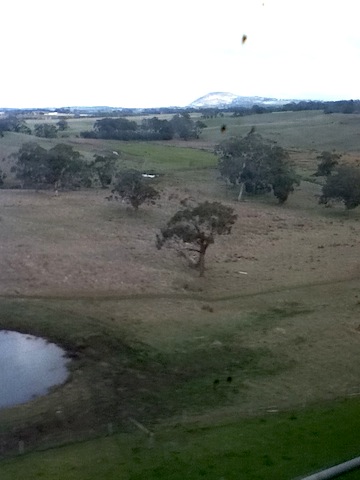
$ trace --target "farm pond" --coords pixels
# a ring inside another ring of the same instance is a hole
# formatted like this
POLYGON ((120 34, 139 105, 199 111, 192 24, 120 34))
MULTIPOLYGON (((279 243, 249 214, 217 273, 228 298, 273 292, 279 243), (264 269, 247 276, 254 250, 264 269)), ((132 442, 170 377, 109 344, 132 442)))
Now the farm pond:
POLYGON ((50 388, 65 382, 69 373, 67 367, 69 360, 66 356, 66 352, 54 343, 50 343, 45 339, 13 331, 2 330, 0 333, 0 408, 5 408, 28 402, 39 396, 47 395, 50 388))

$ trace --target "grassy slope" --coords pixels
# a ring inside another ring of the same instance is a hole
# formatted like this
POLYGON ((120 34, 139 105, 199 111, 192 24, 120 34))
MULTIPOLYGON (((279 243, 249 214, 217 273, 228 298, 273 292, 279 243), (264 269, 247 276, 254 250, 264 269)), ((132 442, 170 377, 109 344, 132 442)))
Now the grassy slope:
POLYGON ((158 144, 154 142, 129 142, 93 140, 85 140, 73 137, 63 139, 59 138, 55 139, 43 139, 32 136, 22 134, 6 133, 3 138, 0 138, 0 158, 6 159, 1 166, 2 170, 9 175, 9 179, 11 178, 10 169, 14 162, 10 155, 16 153, 22 145, 27 142, 36 142, 44 148, 49 149, 59 143, 65 143, 69 144, 83 155, 86 160, 92 160, 94 155, 112 155, 114 151, 118 152, 118 166, 121 168, 134 168, 143 171, 155 171, 159 173, 175 174, 177 171, 196 170, 211 168, 216 166, 216 157, 212 152, 189 148, 185 142, 179 147, 169 144, 158 144))
POLYGON ((219 126, 223 122, 227 127, 227 135, 242 135, 247 134, 251 127, 255 126, 258 133, 277 142, 285 148, 292 148, 309 151, 313 149, 318 151, 335 149, 341 153, 349 151, 359 151, 359 145, 358 134, 360 126, 360 119, 358 115, 352 115, 336 114, 326 115, 319 111, 301 112, 284 112, 238 117, 225 117, 221 119, 205 119, 209 128, 203 130, 202 137, 209 141, 219 141, 223 138, 219 126))
POLYGON ((185 142, 182 147, 177 147, 170 145, 166 145, 143 142, 132 143, 120 142, 111 142, 111 145, 126 159, 129 166, 132 163, 136 164, 139 169, 146 170, 154 169, 159 172, 163 173, 170 172, 175 172, 178 170, 190 170, 207 168, 216 166, 216 157, 210 152, 188 148, 185 142))
POLYGON ((358 455, 360 420, 360 404, 358 400, 347 401, 325 407, 238 420, 228 425, 196 425, 189 427, 180 424, 155 430, 153 440, 141 433, 121 434, 55 450, 33 454, 20 458, 3 462, 0 467, 2 480, 18 479, 26 472, 26 479, 47 478, 56 480, 87 479, 115 479, 182 480, 186 478, 193 480, 204 478, 211 480, 222 478, 238 480, 289 480, 347 460, 358 455))
MULTIPOLYGON (((122 153, 121 160, 123 165, 143 169, 155 169, 164 172, 212 166, 216 165, 216 158, 210 153, 212 146, 229 136, 246 134, 252 126, 256 126, 257 131, 265 137, 278 142, 282 146, 293 151, 296 162, 304 166, 305 170, 309 171, 309 161, 313 166, 317 154, 324 150, 335 150, 340 153, 353 153, 359 151, 358 133, 360 126, 360 120, 357 115, 347 115, 339 114, 325 115, 321 112, 312 111, 308 112, 284 112, 238 117, 226 116, 222 118, 210 119, 204 119, 209 128, 204 129, 201 138, 198 142, 166 142, 162 145, 151 142, 124 142, 87 140, 78 138, 80 131, 87 129, 91 129, 95 119, 82 118, 69 120, 70 129, 62 133, 67 137, 54 139, 43 139, 29 135, 6 133, 4 137, 0 139, 0 158, 5 158, 12 153, 16 152, 23 143, 34 140, 47 149, 58 143, 69 143, 81 152, 87 159, 91 159, 94 154, 110 154, 114 151, 122 153), (201 148, 206 145, 210 152, 206 152, 189 147, 201 148), (225 134, 221 133, 220 127, 224 123, 227 127, 225 134), (306 153, 299 156, 299 152, 306 153)), ((29 120, 28 123, 31 128, 40 121, 29 120)), ((3 170, 7 171, 6 165, 2 165, 3 170)))
MULTIPOLYGON (((202 427, 181 425, 173 429, 157 426, 154 447, 149 449, 147 440, 136 434, 118 436, 34 455, 0 464, 1 478, 19 478, 26 471, 28 478, 119 478, 119 470, 124 478, 263 478, 286 479, 343 460, 357 454, 359 405, 354 401, 320 409, 258 418, 253 420, 236 420, 230 425, 216 427, 205 423, 202 427)), ((93 350, 92 356, 106 361, 111 361, 111 356, 92 335, 115 336, 117 342, 124 333, 157 350, 156 362, 171 362, 174 368, 202 365, 200 360, 205 362, 203 367, 197 370, 205 379, 182 385, 180 394, 167 382, 161 386, 163 398, 176 404, 180 398, 188 405, 197 397, 193 407, 201 401, 201 388, 206 382, 211 384, 214 377, 212 355, 204 357, 193 337, 206 334, 210 341, 221 339, 232 354, 239 337, 238 311, 244 310, 244 299, 228 298, 229 306, 213 316, 201 310, 202 300, 194 306, 182 307, 176 300, 172 308, 177 311, 177 318, 168 318, 166 304, 157 311, 168 323, 166 331, 152 320, 156 307, 153 311, 148 303, 136 303, 132 301, 124 318, 116 316, 123 304, 85 306, 78 302, 53 303, 44 301, 45 310, 31 307, 28 311, 38 315, 38 320, 29 317, 29 325, 50 338, 61 341, 66 335, 72 346, 85 340, 93 350), (64 323, 59 312, 67 312, 68 316, 64 323), (175 348, 180 354, 168 356, 175 348), (221 331, 217 328, 221 315, 221 331), (116 324, 112 324, 112 317, 116 317, 116 324)), ((279 144, 298 149, 316 149, 359 150, 356 140, 357 116, 324 116, 314 112, 300 114, 273 114, 242 118, 209 120, 210 127, 203 135, 213 142, 223 139, 219 127, 222 122, 228 124, 227 134, 245 133, 256 123, 259 133, 280 139, 279 144), (303 134, 310 117, 313 126, 303 134)), ((197 189, 207 189, 201 182, 195 185, 190 169, 214 166, 215 158, 209 153, 175 146, 140 143, 102 142, 88 143, 72 137, 68 140, 88 155, 116 150, 123 153, 119 161, 145 169, 155 169, 170 173, 177 170, 176 178, 197 189)), ((345 325, 357 319, 356 306, 350 302, 350 291, 356 287, 344 284, 344 297, 336 303, 332 289, 313 290, 314 304, 322 298, 322 308, 318 305, 309 317, 295 316, 292 324, 303 323, 319 340, 327 315, 335 314, 345 325), (345 300, 347 288, 349 293, 349 300, 345 300)), ((285 325, 277 322, 282 315, 278 304, 284 291, 282 286, 265 304, 264 311, 247 317, 248 327, 240 329, 241 335, 258 347, 264 340, 272 342, 272 327, 288 329, 290 320, 284 315, 285 325)), ((30 137, 7 134, 0 141, 0 148, 12 150, 30 137)), ((238 394, 229 399, 242 409, 247 390, 240 387, 238 394)), ((309 299, 308 293, 294 290, 292 295, 305 304, 309 299)), ((220 366, 226 373, 231 357, 224 355, 220 366)), ((59 141, 35 140, 48 148, 59 141)), ((337 213, 323 211, 323 215, 335 222, 337 213)), ((257 366, 250 363, 247 368, 250 376, 254 376, 257 366)), ((271 360, 266 349, 257 351, 266 361, 271 360)), ((258 311, 261 300, 255 300, 250 310, 258 311)), ((294 332, 294 342, 300 342, 303 332, 294 332)), ((17 328, 26 330, 26 320, 18 321, 17 328)), ((342 368, 330 375, 347 377, 342 368)), ((229 400, 219 394, 214 405, 229 400)), ((319 216, 319 207, 311 207, 311 215, 319 216)), ((36 414, 42 415, 46 405, 41 403, 36 414)), ((349 353, 355 352, 356 341, 352 341, 349 353)), ((337 338, 335 331, 330 333, 329 342, 337 338)), ((305 153, 313 158, 310 165, 314 165, 315 154, 305 153)), ((305 204, 301 203, 293 208, 303 209, 305 204)), ((344 351, 339 343, 337 355, 344 351)), ((310 354, 317 347, 309 345, 310 354)), ((299 347, 294 343, 289 346, 295 350, 299 347)), ((355 214, 352 226, 357 227, 355 214)), ((208 193, 219 195, 214 189, 208 193)), ((169 296, 170 304, 175 300, 169 296)))

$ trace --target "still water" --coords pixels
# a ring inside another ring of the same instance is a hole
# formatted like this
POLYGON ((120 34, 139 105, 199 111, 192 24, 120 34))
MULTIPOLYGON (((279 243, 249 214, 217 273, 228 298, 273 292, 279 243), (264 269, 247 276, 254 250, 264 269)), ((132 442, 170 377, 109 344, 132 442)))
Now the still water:
POLYGON ((46 395, 50 387, 60 384, 66 381, 68 375, 68 371, 66 365, 68 362, 65 351, 56 345, 41 338, 12 331, 0 331, 0 408, 7 407, 27 402, 38 396, 46 395))

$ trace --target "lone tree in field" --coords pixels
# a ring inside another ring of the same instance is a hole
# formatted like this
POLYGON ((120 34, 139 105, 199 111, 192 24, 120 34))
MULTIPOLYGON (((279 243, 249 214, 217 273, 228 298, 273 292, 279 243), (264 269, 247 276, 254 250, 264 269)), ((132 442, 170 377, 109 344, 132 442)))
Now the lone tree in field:
POLYGON ((360 205, 360 168, 348 165, 340 165, 336 170, 334 174, 327 176, 325 185, 323 186, 322 195, 320 198, 319 203, 327 205, 332 200, 343 202, 347 210, 353 209, 360 205))
POLYGON ((98 178, 102 188, 107 188, 111 184, 116 171, 116 158, 113 156, 106 156, 94 155, 94 160, 91 164, 91 166, 98 178))
POLYGON ((109 199, 114 198, 119 198, 128 203, 136 210, 138 210, 139 206, 144 203, 153 204, 160 197, 160 193, 149 183, 151 179, 144 178, 140 171, 133 170, 129 170, 120 174, 119 178, 112 191, 112 196, 108 197, 109 199))
POLYGON ((317 158, 319 162, 317 170, 314 175, 317 176, 324 176, 326 177, 330 175, 339 163, 339 159, 341 158, 341 154, 332 153, 327 151, 323 151, 317 158))
POLYGON ((164 244, 170 242, 179 247, 182 243, 188 251, 197 253, 197 260, 194 266, 199 269, 200 276, 203 276, 205 271, 205 255, 209 245, 213 244, 217 235, 225 235, 231 233, 231 229, 237 217, 233 212, 233 209, 218 202, 211 203, 207 201, 193 207, 189 207, 178 211, 168 222, 165 228, 162 229, 160 234, 157 235, 157 248, 161 249, 164 244))
POLYGON ((216 147, 216 153, 219 154, 219 161, 218 165, 221 176, 227 180, 231 185, 239 187, 238 201, 241 201, 244 192, 251 194, 261 194, 273 191, 273 193, 280 203, 284 203, 287 199, 290 193, 294 191, 294 185, 299 185, 299 180, 290 162, 288 153, 282 147, 275 145, 264 139, 252 129, 245 137, 233 137, 226 140, 216 147))

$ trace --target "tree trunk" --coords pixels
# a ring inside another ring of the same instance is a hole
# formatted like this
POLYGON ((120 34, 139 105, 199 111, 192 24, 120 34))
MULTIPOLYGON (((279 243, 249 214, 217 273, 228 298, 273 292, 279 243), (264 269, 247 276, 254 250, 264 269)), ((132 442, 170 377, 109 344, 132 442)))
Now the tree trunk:
POLYGON ((200 254, 198 262, 199 273, 200 277, 203 277, 205 272, 205 251, 201 252, 200 253, 200 254))
POLYGON ((238 197, 238 199, 236 200, 241 201, 242 201, 242 199, 244 188, 244 183, 243 181, 240 185, 240 189, 238 197))
POLYGON ((198 260, 197 265, 196 265, 199 270, 200 277, 203 277, 205 272, 205 254, 208 246, 209 245, 205 242, 200 245, 199 256, 198 260))

